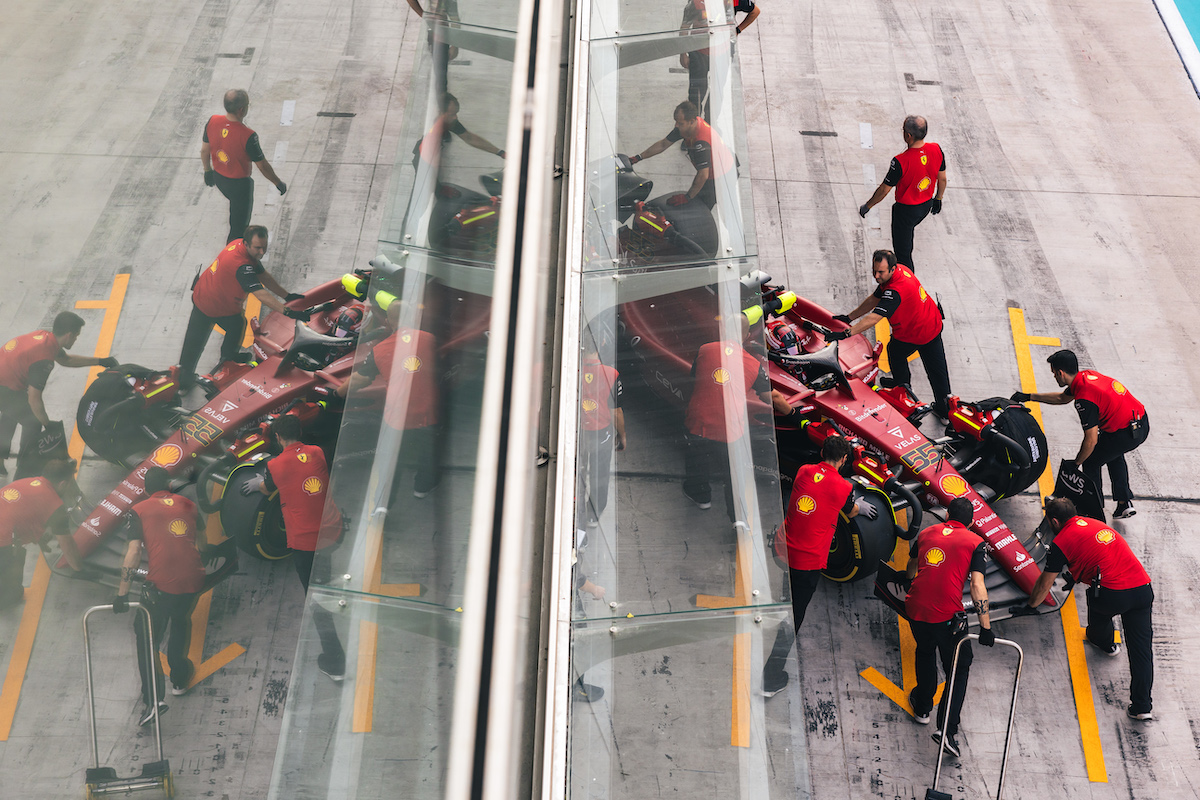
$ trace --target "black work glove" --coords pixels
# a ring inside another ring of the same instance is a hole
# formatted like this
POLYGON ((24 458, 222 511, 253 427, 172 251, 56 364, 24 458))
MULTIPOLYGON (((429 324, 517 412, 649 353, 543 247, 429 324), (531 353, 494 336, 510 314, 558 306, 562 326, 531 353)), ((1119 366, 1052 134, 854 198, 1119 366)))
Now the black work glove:
POLYGON ((502 159, 506 159, 506 154, 505 150, 501 149, 497 151, 496 155, 502 159))
POLYGON ((312 313, 310 310, 303 310, 285 309, 283 313, 287 317, 304 322, 308 322, 311 317, 312 313))
POLYGON ((275 185, 280 195, 286 194, 288 188, 286 183, 282 181, 275 185))
POLYGON ((297 293, 288 293, 284 298, 284 303, 289 303, 300 300, 304 299, 304 295, 297 293))
POLYGON ((932 201, 931 210, 931 214, 936 215, 940 213, 942 209, 942 200, 938 198, 934 198, 932 201))
POLYGON ((120 361, 116 358, 111 356, 109 357, 101 358, 98 362, 99 365, 107 368, 113 368, 119 365, 120 361))
POLYGON ((987 629, 981 629, 978 641, 980 645, 988 647, 993 647, 995 643, 995 636, 993 631, 989 628, 987 629))
POLYGON ((863 204, 863 205, 859 207, 859 216, 865 218, 870 209, 870 208, 867 204, 863 204))
POLYGON ((1061 464, 1062 468, 1068 471, 1082 471, 1082 467, 1075 461, 1070 459, 1064 459, 1061 464))
POLYGON ((629 157, 629 161, 631 165, 635 164, 643 160, 642 156, 639 154, 635 154, 629 157))
POLYGON ((1037 615, 1039 612, 1034 608, 1029 606, 1028 604, 1024 603, 1010 607, 1009 612, 1011 617, 1019 617, 1037 615))
POLYGON ((204 175, 204 181, 205 185, 210 187, 214 186, 216 182, 215 179, 215 170, 205 170, 204 175))
POLYGON ((832 316, 833 320, 841 322, 848 326, 852 324, 851 318, 848 315, 842 314, 832 316))
POLYGON ((840 331, 831 331, 825 335, 825 340, 828 342, 833 342, 846 339, 850 335, 848 330, 842 330, 840 331))
POLYGON ((129 607, 126 595, 115 595, 111 602, 114 614, 121 614, 127 612, 129 607))
POLYGON ((671 206, 680 206, 689 202, 691 198, 685 193, 680 193, 675 195, 674 195, 667 199, 667 204, 671 206))
POLYGON ((1010 397, 1011 400, 1019 402, 1026 402, 1030 400, 1032 396, 1028 393, 1019 391, 1015 391, 1010 397))

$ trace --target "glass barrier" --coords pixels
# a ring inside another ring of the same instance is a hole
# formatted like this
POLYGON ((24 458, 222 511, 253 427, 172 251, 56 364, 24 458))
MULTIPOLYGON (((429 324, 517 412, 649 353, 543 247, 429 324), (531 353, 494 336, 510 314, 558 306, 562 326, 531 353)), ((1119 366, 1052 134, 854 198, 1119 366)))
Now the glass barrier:
POLYGON ((699 44, 703 37, 723 33, 726 26, 731 28, 735 18, 732 2, 717 0, 678 0, 670 5, 638 3, 633 0, 595 0, 591 4, 591 24, 590 37, 592 41, 608 38, 653 33, 671 33, 686 40, 684 45, 690 50, 702 49, 699 44))

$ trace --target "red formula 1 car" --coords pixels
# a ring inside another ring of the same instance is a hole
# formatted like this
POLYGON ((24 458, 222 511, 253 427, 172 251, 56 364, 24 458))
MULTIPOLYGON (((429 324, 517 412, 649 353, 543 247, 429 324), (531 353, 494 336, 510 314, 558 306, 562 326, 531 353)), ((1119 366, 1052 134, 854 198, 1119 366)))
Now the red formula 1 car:
MULTIPOLYGON (((877 520, 841 518, 825 575, 836 581, 854 581, 870 576, 893 552, 897 537, 910 538, 920 529, 923 513, 944 518, 944 507, 957 496, 969 499, 975 510, 972 527, 989 545, 992 563, 986 578, 995 620, 1006 617, 1006 607, 1024 599, 1033 586, 1050 545, 1044 529, 1023 536, 1010 529, 991 506, 997 500, 1021 492, 1035 481, 1047 463, 1046 439, 1039 425, 1022 405, 1001 398, 970 403, 951 397, 949 419, 943 436, 929 437, 917 427, 931 406, 919 403, 906 387, 873 388, 880 349, 861 335, 830 344, 825 338, 832 328, 845 329, 827 310, 769 283, 770 278, 757 272, 743 280, 744 307, 751 306, 751 316, 764 318, 770 381, 800 413, 779 424, 776 434, 784 496, 799 464, 818 462, 820 443, 835 432, 848 438, 856 450, 850 469, 858 494, 879 507, 877 520), (896 528, 896 511, 908 512, 907 530, 896 528)), ((714 289, 704 287, 622 304, 618 323, 651 388, 670 403, 683 406, 692 361, 700 344, 717 338, 714 289)), ((752 398, 751 418, 767 436, 772 430, 772 409, 752 398)), ((1043 611, 1058 610, 1066 593, 1056 584, 1043 611)))

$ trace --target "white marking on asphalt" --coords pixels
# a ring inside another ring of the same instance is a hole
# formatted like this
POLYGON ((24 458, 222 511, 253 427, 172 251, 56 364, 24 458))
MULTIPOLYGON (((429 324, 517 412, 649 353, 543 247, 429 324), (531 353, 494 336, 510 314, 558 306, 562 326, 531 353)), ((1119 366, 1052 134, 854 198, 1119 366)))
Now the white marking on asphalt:
POLYGON ((863 164, 863 182, 865 186, 873 188, 877 186, 875 166, 872 164, 863 164))
POLYGON ((286 162, 286 158, 288 149, 288 141, 279 141, 276 144, 274 153, 271 160, 272 166, 277 166, 286 162))
POLYGON ((294 117, 296 101, 294 100, 283 101, 280 125, 283 126, 291 126, 294 117))
POLYGON ((860 123, 860 138, 862 149, 873 149, 873 140, 872 127, 870 123, 860 123))

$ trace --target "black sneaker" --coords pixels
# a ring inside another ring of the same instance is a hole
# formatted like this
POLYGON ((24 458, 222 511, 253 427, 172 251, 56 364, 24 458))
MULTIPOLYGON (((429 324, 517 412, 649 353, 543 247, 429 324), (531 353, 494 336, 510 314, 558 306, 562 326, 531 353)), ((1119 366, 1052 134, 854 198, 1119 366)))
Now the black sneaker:
POLYGON ((579 700, 584 702, 591 703, 600 700, 604 695, 604 691, 601 687, 590 684, 584 682, 581 676, 576 682, 573 687, 572 695, 573 699, 579 700))
POLYGON ((932 709, 926 710, 922 713, 917 711, 917 705, 913 700, 911 693, 910 692, 909 699, 914 721, 919 724, 926 725, 930 723, 930 716, 932 709))
POLYGON ((1113 515, 1113 519, 1126 519, 1135 516, 1137 512, 1134 508, 1131 502, 1119 502, 1113 515))
POLYGON ((702 501, 697 499, 688 493, 688 492, 685 486, 683 489, 683 494, 701 510, 707 510, 711 508, 711 501, 702 501))
POLYGON ((320 671, 334 681, 339 683, 344 680, 345 675, 344 658, 336 661, 323 653, 318 656, 318 667, 320 671))
POLYGON ((1142 721, 1147 721, 1155 719, 1151 711, 1141 712, 1135 712, 1132 704, 1127 707, 1127 716, 1132 719, 1142 721))
POLYGON ((1121 653, 1121 647, 1119 643, 1114 643, 1107 647, 1100 646, 1085 637, 1085 641, 1090 645, 1108 657, 1115 657, 1121 653))
MULTIPOLYGON (((139 726, 145 726, 154 719, 155 715, 153 706, 147 705, 143 713, 138 722, 139 726)), ((164 702, 160 701, 158 704, 158 716, 160 717, 168 711, 168 705, 164 702)))
POLYGON ((944 747, 945 751, 956 758, 961 756, 961 749, 954 735, 946 736, 943 744, 943 738, 942 731, 937 731, 933 733, 931 738, 940 745, 944 747))
POLYGON ((779 676, 772 676, 769 680, 764 676, 764 680, 762 693, 764 697, 772 697, 784 690, 789 683, 789 677, 787 673, 783 673, 779 676))

